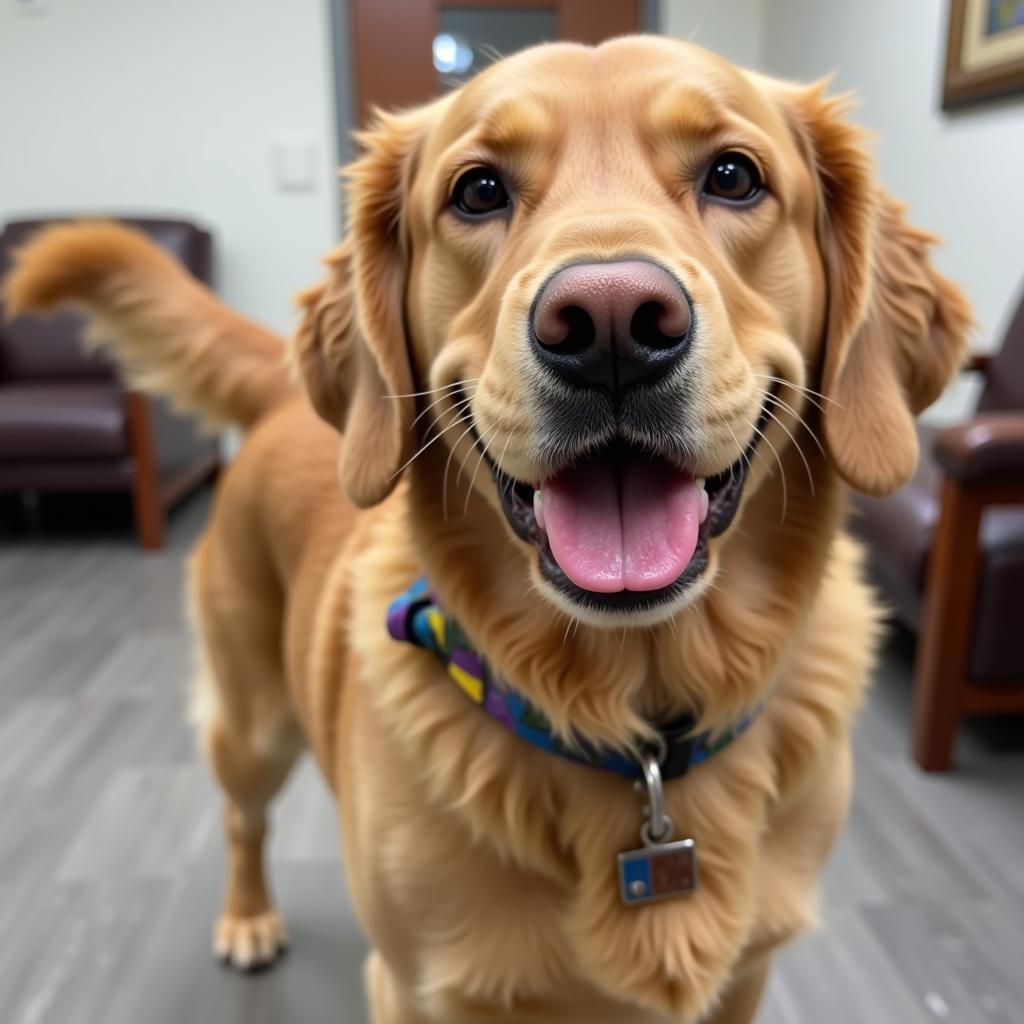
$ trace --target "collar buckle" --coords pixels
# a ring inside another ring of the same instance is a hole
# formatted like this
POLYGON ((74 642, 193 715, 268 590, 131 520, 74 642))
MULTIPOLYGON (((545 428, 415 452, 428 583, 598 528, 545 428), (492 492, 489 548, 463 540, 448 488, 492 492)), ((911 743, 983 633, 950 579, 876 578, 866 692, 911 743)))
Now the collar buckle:
POLYGON ((663 779, 675 779, 686 774, 691 764, 695 743, 693 734, 694 720, 689 716, 684 716, 658 730, 656 748, 658 755, 658 764, 663 779))

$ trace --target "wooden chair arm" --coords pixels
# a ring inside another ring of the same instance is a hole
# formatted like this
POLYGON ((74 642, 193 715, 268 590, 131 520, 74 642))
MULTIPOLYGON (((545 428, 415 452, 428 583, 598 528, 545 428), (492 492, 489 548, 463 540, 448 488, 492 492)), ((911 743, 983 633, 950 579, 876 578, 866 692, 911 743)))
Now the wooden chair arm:
POLYGON ((992 358, 990 353, 975 352, 971 354, 968 360, 962 369, 962 372, 979 372, 983 374, 987 374, 992 358))
POLYGON ((1024 485, 1024 412, 992 412, 978 415, 960 424, 940 431, 935 437, 934 448, 936 460, 950 476, 962 481, 1006 479, 1016 481, 1024 485))

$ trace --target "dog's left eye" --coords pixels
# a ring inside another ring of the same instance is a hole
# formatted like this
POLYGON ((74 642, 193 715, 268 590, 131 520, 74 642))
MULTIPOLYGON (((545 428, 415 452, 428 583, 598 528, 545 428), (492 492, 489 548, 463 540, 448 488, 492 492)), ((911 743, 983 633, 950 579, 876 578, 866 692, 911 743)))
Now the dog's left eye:
POLYGON ((704 194, 731 202, 740 202, 752 199, 762 191, 763 183, 759 170, 750 158, 739 152, 727 152, 713 159, 704 186, 704 194))
POLYGON ((462 214, 471 217, 480 217, 506 209, 510 204, 508 193, 499 175, 492 168, 478 167, 465 172, 457 181, 452 193, 452 205, 462 214))

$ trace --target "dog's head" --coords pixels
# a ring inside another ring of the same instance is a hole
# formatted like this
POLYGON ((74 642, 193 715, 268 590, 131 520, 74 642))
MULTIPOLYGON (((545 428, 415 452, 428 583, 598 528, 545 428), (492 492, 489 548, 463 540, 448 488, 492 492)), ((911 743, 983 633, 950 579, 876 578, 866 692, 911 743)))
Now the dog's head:
POLYGON ((384 498, 420 448, 444 445, 450 470, 437 490, 474 489, 505 522, 543 592, 558 606, 592 622, 655 622, 697 597, 715 576, 721 549, 742 510, 811 423, 836 471, 856 488, 879 495, 900 485, 912 471, 917 455, 912 415, 934 400, 959 362, 969 313, 958 291, 934 272, 927 257, 930 236, 912 228, 877 184, 859 131, 846 122, 844 102, 825 98, 822 86, 798 87, 745 72, 691 44, 634 36, 600 46, 546 45, 503 60, 448 97, 407 113, 382 116, 360 139, 364 152, 350 169, 350 235, 330 260, 328 279, 305 296, 306 315, 296 340, 296 362, 318 412, 346 432, 341 480, 353 502, 366 507, 384 498))

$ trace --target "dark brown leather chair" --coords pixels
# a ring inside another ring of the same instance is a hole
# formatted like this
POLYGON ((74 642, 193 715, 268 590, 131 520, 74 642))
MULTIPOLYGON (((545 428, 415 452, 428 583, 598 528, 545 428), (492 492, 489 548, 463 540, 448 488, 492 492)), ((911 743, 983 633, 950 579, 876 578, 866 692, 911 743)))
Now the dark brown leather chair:
MULTIPOLYGON (((191 422, 171 413, 163 403, 123 389, 110 362, 99 354, 86 354, 80 346, 85 320, 74 312, 62 312, 50 319, 25 316, 6 322, 0 308, 0 491, 129 491, 132 495, 138 540, 145 549, 162 546, 165 511, 197 483, 217 472, 217 441, 200 436, 191 422)), ((178 258, 200 280, 210 283, 212 240, 209 233, 183 220, 125 219, 178 258)), ((10 269, 12 253, 36 231, 61 217, 8 223, 0 235, 0 279, 10 269)))
POLYGON ((874 572, 898 617, 919 636, 914 688, 913 754, 919 765, 930 772, 950 768, 955 734, 961 718, 970 714, 1024 713, 1024 303, 1022 299, 999 351, 990 357, 976 356, 967 369, 982 372, 985 384, 975 417, 943 430, 920 429, 921 458, 915 477, 893 497, 879 500, 857 497, 853 529, 870 544, 874 572))

